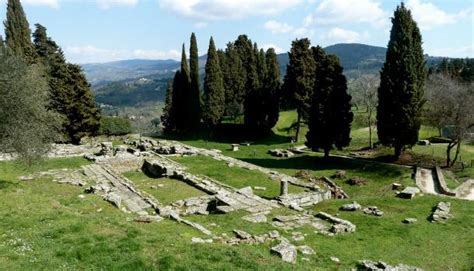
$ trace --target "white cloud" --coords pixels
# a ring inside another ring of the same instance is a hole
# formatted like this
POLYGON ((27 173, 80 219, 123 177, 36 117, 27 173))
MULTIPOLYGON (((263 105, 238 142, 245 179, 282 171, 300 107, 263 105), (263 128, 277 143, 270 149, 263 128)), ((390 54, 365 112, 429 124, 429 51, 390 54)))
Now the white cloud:
POLYGON ((471 13, 472 15, 472 11, 462 11, 458 13, 454 14, 447 13, 431 3, 418 0, 407 0, 407 6, 412 12, 414 18, 417 22, 421 29, 426 30, 430 30, 436 27, 448 24, 453 24, 466 17, 471 13))
POLYGON ((270 43, 262 45, 262 47, 265 51, 269 49, 269 48, 273 48, 274 49, 276 54, 284 53, 285 51, 285 50, 278 46, 272 43, 270 43))
POLYGON ((98 4, 100 8, 107 9, 108 9, 114 6, 131 7, 133 7, 137 5, 138 4, 138 0, 97 0, 97 4, 98 4))
POLYGON ((57 9, 58 7, 59 9, 59 0, 22 0, 22 3, 29 5, 36 6, 46 6, 57 9))
POLYGON ((180 52, 177 50, 162 51, 160 50, 145 50, 141 49, 129 50, 123 50, 107 49, 99 48, 89 45, 85 46, 70 46, 65 48, 65 54, 68 60, 75 63, 96 63, 114 61, 128 59, 173 59, 177 60, 180 59, 180 52))
POLYGON ((368 23, 375 27, 382 28, 386 27, 389 22, 389 14, 380 7, 380 3, 374 0, 322 0, 315 11, 304 18, 304 23, 306 27, 313 25, 331 25, 343 23, 368 23))
POLYGON ((206 28, 208 25, 206 22, 198 22, 194 24, 194 27, 198 29, 206 28))
POLYGON ((278 14, 303 2, 302 0, 216 0, 212 1, 206 0, 160 0, 160 7, 163 8, 168 9, 184 17, 205 21, 214 20, 240 19, 251 16, 265 16, 278 14))
POLYGON ((340 28, 336 27, 330 29, 327 33, 323 35, 323 38, 330 41, 338 43, 342 42, 345 43, 351 43, 355 42, 360 41, 361 35, 357 32, 340 28))
POLYGON ((264 28, 271 31, 273 33, 279 33, 283 34, 291 32, 294 28, 286 23, 279 22, 274 20, 269 20, 271 21, 267 21, 264 25, 264 28))

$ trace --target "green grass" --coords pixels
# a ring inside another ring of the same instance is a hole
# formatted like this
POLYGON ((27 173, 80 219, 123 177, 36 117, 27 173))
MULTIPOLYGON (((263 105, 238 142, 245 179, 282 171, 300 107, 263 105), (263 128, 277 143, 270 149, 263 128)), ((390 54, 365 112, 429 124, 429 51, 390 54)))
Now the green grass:
POLYGON ((205 196, 207 194, 180 181, 172 179, 166 178, 161 178, 157 179, 148 177, 142 172, 133 171, 124 173, 124 176, 132 180, 136 187, 150 194, 156 198, 160 203, 167 205, 175 202, 181 200, 193 197, 205 196), (156 186, 161 184, 163 187, 156 188, 152 188, 152 186, 156 186))
MULTIPOLYGON (((280 190, 280 185, 278 181, 271 180, 267 175, 257 171, 252 171, 236 167, 229 167, 223 162, 215 160, 209 157, 198 156, 196 157, 172 157, 172 159, 186 166, 188 172, 195 174, 205 175, 225 184, 229 185, 235 188, 243 188, 249 186, 253 187, 258 186, 267 188, 264 190, 254 190, 254 193, 265 198, 273 198, 279 196, 280 190)), ((295 193, 304 192, 303 188, 291 185, 289 185, 289 193, 295 193)))

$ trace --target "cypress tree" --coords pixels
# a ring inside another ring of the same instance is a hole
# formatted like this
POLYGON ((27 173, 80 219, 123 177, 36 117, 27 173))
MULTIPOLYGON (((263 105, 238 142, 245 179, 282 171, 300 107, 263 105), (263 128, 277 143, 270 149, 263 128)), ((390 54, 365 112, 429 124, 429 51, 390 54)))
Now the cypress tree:
POLYGON ((337 57, 333 55, 326 55, 322 48, 318 46, 312 49, 316 64, 314 89, 311 101, 311 106, 309 112, 309 130, 306 136, 307 140, 306 145, 313 150, 323 149, 326 158, 334 145, 339 149, 348 145, 350 141, 350 132, 353 115, 351 111, 351 97, 347 92, 347 84, 345 76, 342 73, 342 68, 337 57))
POLYGON ((310 47, 310 40, 306 38, 293 41, 291 50, 289 53, 289 63, 287 66, 287 72, 284 81, 284 103, 286 108, 295 108, 297 112, 296 131, 295 139, 298 140, 302 119, 307 118, 309 108, 311 104, 311 99, 314 85, 315 63, 310 47))
POLYGON ((63 129, 67 140, 75 144, 80 142, 81 137, 88 135, 94 135, 98 130, 100 122, 100 113, 96 106, 94 98, 89 84, 80 66, 67 63, 61 49, 52 39, 47 36, 46 28, 38 24, 34 33, 34 42, 37 53, 40 62, 44 65, 48 81, 50 93, 50 100, 48 108, 55 111, 64 117, 63 129))
POLYGON ((178 132, 186 132, 191 129, 190 124, 193 119, 192 111, 189 107, 189 99, 191 98, 189 70, 187 60, 185 49, 185 45, 183 43, 182 50, 182 55, 180 72, 176 74, 179 82, 173 88, 176 95, 176 99, 174 99, 173 106, 175 114, 176 128, 178 132))
POLYGON ((6 38, 6 44, 10 51, 15 55, 22 57, 26 60, 28 64, 34 64, 37 56, 31 41, 31 31, 25 14, 22 6, 19 0, 8 0, 7 5, 7 10, 6 19, 4 23, 6 38))
POLYGON ((207 62, 205 67, 204 92, 204 108, 203 117, 204 121, 208 127, 212 128, 219 124, 223 116, 224 112, 225 97, 224 88, 223 78, 222 73, 220 67, 219 60, 215 46, 213 38, 211 37, 209 45, 207 62))
POLYGON ((163 126, 163 131, 166 135, 174 131, 174 122, 172 113, 173 99, 173 82, 171 79, 168 83, 167 88, 165 102, 165 106, 164 106, 162 114, 160 118, 163 126))
POLYGON ((418 140, 418 133, 421 124, 420 119, 423 102, 423 91, 426 74, 422 45, 422 38, 416 23, 413 19, 411 13, 402 3, 395 11, 392 20, 392 27, 386 55, 386 60, 381 71, 381 82, 378 90, 377 125, 378 136, 381 143, 394 148, 395 156, 398 158, 405 147, 414 145, 418 140))
POLYGON ((183 118, 182 116, 183 112, 182 103, 183 98, 182 87, 182 79, 181 72, 179 69, 175 74, 173 79, 171 97, 171 104, 169 110, 168 108, 169 126, 168 133, 177 132, 180 126, 180 122, 183 118))
POLYGON ((223 73, 224 77, 224 83, 226 94, 226 115, 231 116, 236 122, 236 118, 243 113, 243 103, 245 96, 246 72, 242 60, 239 55, 239 53, 233 43, 228 43, 225 54, 226 63, 225 68, 223 73))
POLYGON ((279 116, 280 88, 281 89, 280 73, 280 69, 276 54, 273 48, 269 48, 266 52, 265 56, 266 62, 266 72, 264 80, 263 91, 263 95, 264 107, 265 113, 262 125, 262 129, 264 133, 269 133, 276 124, 278 120, 279 116))
POLYGON ((190 94, 188 100, 189 111, 190 117, 190 124, 192 129, 197 129, 200 124, 200 114, 201 109, 200 100, 201 96, 199 76, 198 51, 196 37, 194 33, 192 33, 190 43, 190 94))
POLYGON ((257 57, 257 64, 258 78, 260 87, 263 87, 265 78, 267 74, 266 58, 265 51, 262 49, 261 48, 258 52, 257 57))

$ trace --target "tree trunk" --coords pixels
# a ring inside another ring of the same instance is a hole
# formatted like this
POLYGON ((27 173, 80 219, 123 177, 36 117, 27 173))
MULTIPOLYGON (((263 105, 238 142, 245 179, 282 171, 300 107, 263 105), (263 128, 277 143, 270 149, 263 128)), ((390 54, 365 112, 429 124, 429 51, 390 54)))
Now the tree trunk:
POLYGON ((300 130, 301 115, 300 110, 297 110, 297 119, 296 128, 295 143, 298 142, 300 130))
POLYGON ((397 159, 401 156, 402 150, 402 146, 395 146, 394 149, 394 155, 396 160, 399 160, 397 159))
POLYGON ((330 149, 329 148, 325 148, 324 151, 324 158, 329 158, 330 149))
POLYGON ((458 142, 456 150, 455 156, 451 163, 451 167, 454 166, 454 165, 456 162, 460 152, 461 146, 461 140, 458 140, 458 142))
POLYGON ((451 165, 451 152, 452 148, 456 146, 456 141, 452 141, 454 142, 448 143, 448 144, 446 152, 446 167, 450 167, 451 165))

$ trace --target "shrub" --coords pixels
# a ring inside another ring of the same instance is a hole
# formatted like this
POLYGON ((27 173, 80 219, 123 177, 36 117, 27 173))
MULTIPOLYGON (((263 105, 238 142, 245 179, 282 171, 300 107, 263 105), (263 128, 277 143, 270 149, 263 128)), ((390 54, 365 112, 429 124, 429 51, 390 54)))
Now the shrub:
POLYGON ((99 132, 99 134, 104 135, 123 135, 127 134, 132 133, 132 126, 129 120, 124 118, 116 117, 102 117, 99 132))

